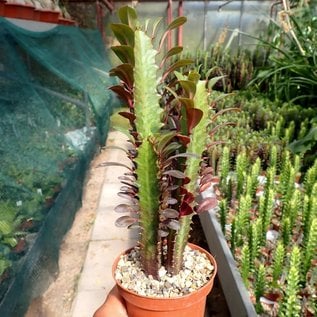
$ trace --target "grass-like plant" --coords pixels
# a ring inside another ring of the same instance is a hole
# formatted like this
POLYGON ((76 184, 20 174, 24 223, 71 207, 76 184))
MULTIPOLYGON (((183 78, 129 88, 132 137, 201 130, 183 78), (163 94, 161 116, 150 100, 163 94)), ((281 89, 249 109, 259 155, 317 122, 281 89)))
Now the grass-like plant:
POLYGON ((119 113, 130 122, 129 139, 131 146, 127 153, 132 163, 122 182, 125 186, 120 194, 130 199, 131 204, 125 206, 121 205, 119 209, 133 210, 131 215, 121 217, 116 221, 120 225, 140 226, 139 248, 143 268, 146 274, 158 278, 158 270, 163 265, 170 274, 177 274, 182 266, 184 249, 188 241, 193 213, 199 213, 212 207, 217 203, 215 198, 206 198, 198 204, 195 199, 198 192, 211 183, 211 168, 202 169, 202 156, 208 139, 207 130, 210 121, 209 116, 210 108, 208 98, 208 83, 199 79, 198 73, 187 68, 193 62, 188 59, 178 59, 170 64, 170 59, 182 53, 182 47, 176 46, 164 54, 163 49, 167 34, 185 23, 186 17, 179 17, 170 24, 160 39, 157 31, 158 21, 152 24, 148 21, 144 24, 140 24, 135 10, 125 5, 118 10, 119 23, 112 24, 111 28, 120 45, 111 47, 122 63, 111 70, 110 74, 119 78, 121 83, 111 88, 125 103, 129 110, 119 113))

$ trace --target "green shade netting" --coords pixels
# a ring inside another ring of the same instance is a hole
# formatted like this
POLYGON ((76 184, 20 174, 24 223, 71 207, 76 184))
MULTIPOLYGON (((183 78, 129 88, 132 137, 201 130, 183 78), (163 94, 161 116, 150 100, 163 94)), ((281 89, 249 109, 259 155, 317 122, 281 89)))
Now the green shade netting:
POLYGON ((96 150, 105 140, 109 126, 109 119, 116 101, 108 88, 113 83, 108 74, 110 66, 99 31, 85 30, 74 27, 58 26, 46 32, 33 32, 19 27, 0 17, 0 316, 23 316, 31 299, 37 296, 45 289, 57 270, 57 261, 60 242, 71 224, 76 211, 80 206, 82 188, 87 167, 96 150))

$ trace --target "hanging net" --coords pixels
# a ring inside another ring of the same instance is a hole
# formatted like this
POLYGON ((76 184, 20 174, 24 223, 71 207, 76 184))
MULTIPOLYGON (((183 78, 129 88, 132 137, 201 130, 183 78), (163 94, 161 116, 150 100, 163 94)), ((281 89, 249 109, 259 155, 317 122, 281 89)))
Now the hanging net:
POLYGON ((0 316, 23 316, 31 299, 39 295, 45 288, 56 272, 59 246, 63 236, 71 224, 75 213, 80 205, 82 187, 86 169, 98 146, 105 141, 108 130, 109 118, 116 101, 107 87, 113 84, 107 73, 110 67, 101 37, 97 31, 80 29, 75 27, 58 26, 44 32, 28 31, 0 17, 0 213, 0 316))

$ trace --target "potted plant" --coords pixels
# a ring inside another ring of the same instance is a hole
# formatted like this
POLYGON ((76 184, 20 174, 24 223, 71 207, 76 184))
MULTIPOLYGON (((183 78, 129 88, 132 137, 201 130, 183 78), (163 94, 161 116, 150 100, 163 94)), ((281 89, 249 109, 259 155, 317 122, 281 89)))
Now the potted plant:
MULTIPOLYGON (((113 264, 113 274, 119 290, 126 301, 129 316, 204 316, 206 295, 210 292, 217 269, 216 262, 210 254, 197 246, 188 244, 193 214, 215 207, 217 199, 209 197, 198 202, 195 196, 212 182, 211 169, 207 167, 202 157, 208 139, 209 111, 208 90, 215 81, 208 82, 200 80, 198 73, 189 69, 193 60, 179 59, 173 63, 171 59, 182 52, 182 47, 176 46, 163 55, 162 50, 167 34, 185 23, 186 17, 179 17, 170 24, 159 40, 156 36, 159 22, 153 23, 151 28, 148 20, 143 26, 138 20, 136 12, 133 8, 126 6, 118 9, 118 16, 121 22, 112 24, 111 28, 120 45, 111 47, 122 63, 111 70, 110 75, 120 78, 120 83, 110 88, 125 101, 129 111, 119 113, 130 121, 129 137, 130 147, 126 152, 131 161, 131 166, 126 166, 128 172, 120 178, 123 184, 119 195, 128 199, 130 204, 122 204, 116 207, 117 212, 127 211, 131 214, 122 216, 116 222, 118 226, 139 227, 140 232, 138 245, 122 254, 113 264), (184 72, 176 72, 177 68, 184 72)), ((106 165, 123 165, 115 161, 106 165)))

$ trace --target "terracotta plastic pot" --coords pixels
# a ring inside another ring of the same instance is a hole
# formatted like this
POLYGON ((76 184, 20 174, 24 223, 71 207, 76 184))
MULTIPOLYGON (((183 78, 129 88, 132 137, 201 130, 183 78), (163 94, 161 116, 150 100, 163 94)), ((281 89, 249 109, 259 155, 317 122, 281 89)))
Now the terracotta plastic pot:
MULTIPOLYGON (((214 257, 201 247, 192 244, 188 244, 190 248, 197 250, 206 254, 210 261, 214 267, 214 271, 209 281, 205 285, 195 292, 180 297, 168 298, 146 297, 135 293, 122 287, 120 283, 116 281, 117 286, 120 294, 125 300, 129 317, 203 317, 205 312, 206 299, 213 286, 215 276, 217 272, 217 265, 214 257)), ((113 276, 120 258, 120 255, 114 262, 112 270, 113 276)), ((132 249, 130 249, 123 253, 123 254, 127 253, 132 249)))

